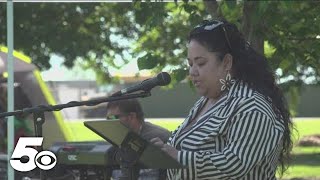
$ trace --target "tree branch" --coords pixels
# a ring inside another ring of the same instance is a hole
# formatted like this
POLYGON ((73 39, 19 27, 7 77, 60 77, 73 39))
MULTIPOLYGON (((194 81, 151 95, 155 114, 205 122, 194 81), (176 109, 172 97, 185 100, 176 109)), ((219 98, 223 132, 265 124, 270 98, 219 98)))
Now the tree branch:
POLYGON ((302 38, 296 37, 287 37, 289 38, 284 38, 290 40, 305 41, 312 41, 316 40, 319 41, 320 39, 315 37, 300 37, 302 38))

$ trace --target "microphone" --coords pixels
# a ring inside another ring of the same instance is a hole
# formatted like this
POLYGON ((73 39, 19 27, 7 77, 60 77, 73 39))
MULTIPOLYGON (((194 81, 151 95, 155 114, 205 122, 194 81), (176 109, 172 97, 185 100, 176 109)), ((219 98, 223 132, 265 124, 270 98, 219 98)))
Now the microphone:
POLYGON ((166 72, 161 72, 155 77, 148 79, 145 80, 138 84, 121 90, 111 95, 111 97, 120 96, 126 94, 127 94, 138 91, 149 91, 156 86, 164 86, 168 85, 171 81, 171 79, 170 75, 166 72))

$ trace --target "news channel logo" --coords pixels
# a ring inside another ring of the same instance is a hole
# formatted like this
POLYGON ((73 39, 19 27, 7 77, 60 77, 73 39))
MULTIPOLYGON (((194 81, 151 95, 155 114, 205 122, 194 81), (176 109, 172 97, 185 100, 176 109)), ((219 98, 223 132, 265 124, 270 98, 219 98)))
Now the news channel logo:
POLYGON ((43 137, 20 137, 17 143, 10 160, 10 163, 13 169, 14 169, 21 172, 27 172, 32 170, 36 168, 37 167, 43 170, 49 170, 56 166, 57 160, 55 154, 50 151, 42 151, 38 152, 38 150, 32 147, 41 146, 43 141, 43 137))

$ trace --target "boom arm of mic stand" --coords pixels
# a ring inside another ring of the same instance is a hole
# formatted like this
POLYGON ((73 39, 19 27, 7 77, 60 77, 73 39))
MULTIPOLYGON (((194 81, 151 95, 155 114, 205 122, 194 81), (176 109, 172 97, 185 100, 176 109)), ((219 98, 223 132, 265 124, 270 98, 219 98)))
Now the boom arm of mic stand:
POLYGON ((29 108, 25 108, 21 110, 17 110, 12 112, 8 112, 0 113, 0 118, 2 117, 13 116, 23 114, 41 112, 46 112, 59 111, 65 108, 75 107, 80 106, 94 106, 99 104, 102 103, 120 100, 138 98, 142 98, 146 97, 151 96, 151 95, 150 91, 144 91, 144 92, 119 96, 103 98, 100 98, 92 100, 84 101, 72 101, 65 104, 51 105, 41 105, 34 107, 29 108))

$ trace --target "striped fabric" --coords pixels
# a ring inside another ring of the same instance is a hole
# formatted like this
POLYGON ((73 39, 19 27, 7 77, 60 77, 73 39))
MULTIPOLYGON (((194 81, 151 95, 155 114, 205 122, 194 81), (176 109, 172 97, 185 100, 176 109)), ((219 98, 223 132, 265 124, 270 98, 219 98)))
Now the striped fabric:
POLYGON ((283 121, 277 117, 272 108, 270 101, 258 92, 251 89, 244 83, 238 81, 231 87, 230 91, 211 108, 199 118, 189 131, 182 131, 194 117, 196 114, 205 104, 208 99, 204 97, 200 98, 196 103, 185 120, 175 131, 167 143, 179 150, 178 155, 178 161, 186 167, 185 169, 169 169, 167 172, 167 178, 176 180, 207 179, 228 179, 251 180, 271 180, 276 179, 275 174, 279 155, 281 150, 282 138, 284 130, 283 121))

